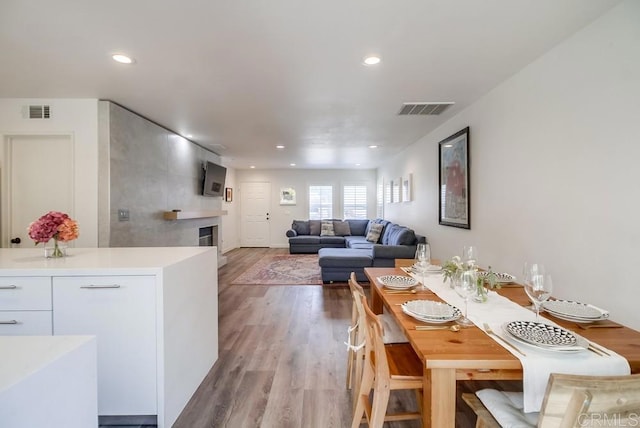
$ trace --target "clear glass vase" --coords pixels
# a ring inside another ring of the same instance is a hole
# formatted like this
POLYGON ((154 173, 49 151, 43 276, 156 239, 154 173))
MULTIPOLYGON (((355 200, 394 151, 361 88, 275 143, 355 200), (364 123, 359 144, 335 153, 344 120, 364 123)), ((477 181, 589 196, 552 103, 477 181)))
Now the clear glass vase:
POLYGON ((486 302, 488 298, 488 295, 487 290, 485 286, 484 281, 482 278, 480 278, 475 281, 477 281, 476 292, 472 297, 473 301, 483 303, 481 302, 486 302))
POLYGON ((45 254, 45 258, 61 258, 66 257, 66 246, 62 244, 56 239, 53 239, 45 243, 44 248, 45 254))

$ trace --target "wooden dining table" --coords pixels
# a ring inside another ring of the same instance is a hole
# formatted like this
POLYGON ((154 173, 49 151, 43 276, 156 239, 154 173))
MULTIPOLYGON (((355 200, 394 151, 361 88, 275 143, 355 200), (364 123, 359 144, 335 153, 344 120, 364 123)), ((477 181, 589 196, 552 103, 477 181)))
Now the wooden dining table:
MULTIPOLYGON (((437 295, 429 290, 417 290, 416 294, 391 292, 380 284, 375 278, 385 275, 407 275, 399 268, 368 268, 364 270, 371 286, 371 308, 376 313, 389 312, 401 327, 414 350, 423 363, 424 392, 423 399, 423 427, 444 428, 455 428, 456 398, 457 381, 470 380, 521 380, 523 376, 522 366, 519 360, 482 330, 474 326, 454 332, 448 330, 418 331, 415 326, 422 323, 403 313, 400 304, 409 300, 424 299, 442 301, 437 295)), ((549 319, 565 328, 575 331, 587 339, 614 351, 627 359, 632 373, 640 373, 640 332, 624 326, 612 324, 616 327, 582 329, 577 323, 554 318, 549 315, 549 319)), ((518 304, 527 305, 531 304, 522 286, 503 286, 495 291, 518 304)))

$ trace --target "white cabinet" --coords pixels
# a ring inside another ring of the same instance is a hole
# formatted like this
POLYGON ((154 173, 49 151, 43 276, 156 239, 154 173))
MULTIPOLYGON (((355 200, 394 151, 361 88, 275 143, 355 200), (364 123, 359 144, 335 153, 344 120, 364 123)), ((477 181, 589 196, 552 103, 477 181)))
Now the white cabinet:
POLYGON ((51 277, 9 277, 0 277, 0 335, 52 335, 52 312, 51 277))
POLYGON ((82 276, 77 277, 53 277, 53 329, 54 335, 96 335, 98 344, 98 370, 100 381, 98 387, 99 415, 157 415, 156 354, 156 276, 82 276))
MULTIPOLYGON (((218 357, 217 247, 156 247, 151 248, 74 248, 71 255, 62 259, 44 259, 38 249, 0 249, 0 321, 5 320, 9 324, 0 324, 0 335, 18 334, 63 335, 94 335, 97 343, 98 414, 102 416, 156 416, 158 428, 171 427, 218 357)), ((6 357, 0 351, 0 368, 6 363, 6 357)))

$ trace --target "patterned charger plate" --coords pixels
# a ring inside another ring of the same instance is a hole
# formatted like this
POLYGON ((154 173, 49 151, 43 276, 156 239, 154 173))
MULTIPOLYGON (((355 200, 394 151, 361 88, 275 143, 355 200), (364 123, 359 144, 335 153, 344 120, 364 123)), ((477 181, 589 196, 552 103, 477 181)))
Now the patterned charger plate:
POLYGON ((392 289, 407 289, 412 287, 418 284, 418 281, 412 277, 400 275, 384 275, 386 276, 377 277, 377 280, 386 287, 392 289))
MULTIPOLYGON (((493 272, 496 276, 496 281, 499 283, 511 283, 515 281, 516 277, 507 273, 501 273, 493 272)), ((485 278, 488 274, 490 272, 484 271, 480 271, 482 272, 478 272, 478 277, 485 278)))
POLYGON ((577 339, 575 335, 569 331, 561 327, 543 323, 530 321, 514 321, 504 324, 504 330, 515 338, 530 344, 547 348, 572 347, 577 345, 577 339))
POLYGON ((543 303, 543 308, 554 316, 571 321, 582 322, 591 322, 608 318, 609 314, 608 312, 595 307, 591 305, 581 303, 573 301, 561 300, 551 300, 543 303))

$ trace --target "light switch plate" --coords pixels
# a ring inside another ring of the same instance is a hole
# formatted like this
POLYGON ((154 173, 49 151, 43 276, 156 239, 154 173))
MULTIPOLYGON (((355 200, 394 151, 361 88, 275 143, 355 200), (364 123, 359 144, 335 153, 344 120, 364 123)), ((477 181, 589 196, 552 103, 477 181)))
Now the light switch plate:
POLYGON ((118 221, 129 221, 129 210, 127 209, 118 209, 118 221))

